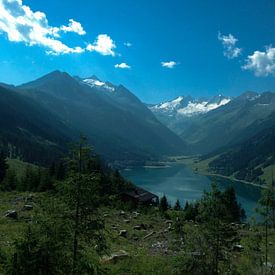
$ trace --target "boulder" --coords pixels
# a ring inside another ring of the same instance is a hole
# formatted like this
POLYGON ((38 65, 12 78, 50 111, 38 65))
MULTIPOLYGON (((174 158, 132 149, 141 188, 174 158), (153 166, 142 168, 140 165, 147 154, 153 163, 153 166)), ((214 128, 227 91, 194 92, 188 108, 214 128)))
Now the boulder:
POLYGON ((119 236, 123 237, 127 237, 127 230, 121 230, 120 229, 119 236))
POLYGON ((27 204, 23 206, 23 210, 25 211, 29 211, 33 209, 33 206, 29 204, 27 204))
POLYGON ((126 251, 122 250, 120 250, 120 251, 112 253, 110 256, 104 256, 102 260, 103 263, 114 263, 120 260, 121 260, 125 259, 129 257, 129 255, 126 251))
POLYGON ((31 194, 27 196, 26 199, 27 202, 32 202, 34 198, 34 195, 31 194))
POLYGON ((9 210, 5 213, 5 217, 12 218, 13 219, 17 219, 18 217, 18 213, 14 210, 9 210))
POLYGON ((238 244, 237 244, 233 246, 233 251, 240 252, 241 252, 245 249, 244 248, 242 245, 238 244))
POLYGON ((139 225, 136 225, 132 228, 135 230, 141 230, 143 228, 139 225))

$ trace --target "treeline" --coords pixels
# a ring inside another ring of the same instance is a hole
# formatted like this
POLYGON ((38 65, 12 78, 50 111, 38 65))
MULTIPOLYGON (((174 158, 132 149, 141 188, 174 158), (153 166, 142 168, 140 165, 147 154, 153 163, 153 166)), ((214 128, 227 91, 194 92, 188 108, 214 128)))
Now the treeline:
MULTIPOLYGON (((17 172, 13 167, 9 167, 5 153, 1 151, 0 156, 0 190, 5 191, 18 191, 22 192, 26 191, 35 192, 55 191, 59 183, 70 177, 71 171, 71 158, 62 159, 58 162, 54 162, 48 168, 27 164, 19 177, 17 172)), ((98 156, 91 155, 86 165, 86 170, 91 172, 95 171, 100 175, 99 180, 100 182, 98 191, 103 198, 110 195, 116 195, 128 188, 131 188, 132 184, 124 179, 117 170, 113 170, 103 163, 98 156)))
POLYGON ((162 213, 167 213, 168 210, 171 209, 178 211, 182 211, 184 219, 190 221, 190 220, 200 222, 202 221, 199 214, 201 208, 205 208, 204 207, 205 200, 211 198, 212 195, 223 210, 223 213, 221 213, 221 218, 225 219, 228 223, 233 222, 239 223, 245 221, 246 217, 245 211, 237 200, 235 190, 233 187, 229 187, 224 191, 220 191, 217 186, 217 185, 213 183, 211 192, 205 192, 201 200, 197 200, 196 202, 186 202, 184 207, 182 207, 179 200, 176 201, 174 206, 169 205, 168 201, 165 195, 160 199, 160 203, 159 208, 162 213))

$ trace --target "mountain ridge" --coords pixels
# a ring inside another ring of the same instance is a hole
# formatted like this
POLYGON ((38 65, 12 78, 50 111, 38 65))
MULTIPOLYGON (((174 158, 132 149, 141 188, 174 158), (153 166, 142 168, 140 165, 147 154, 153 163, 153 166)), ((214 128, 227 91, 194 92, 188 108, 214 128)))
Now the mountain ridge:
MULTIPOLYGON (((109 83, 115 90, 112 92, 98 88, 97 85, 90 86, 83 82, 83 78, 71 77, 69 74, 58 71, 53 72, 28 83, 15 87, 19 93, 31 98, 55 115, 69 127, 74 129, 75 133, 83 133, 88 136, 97 153, 101 154, 107 159, 113 162, 118 161, 132 161, 141 163, 147 160, 157 159, 167 155, 183 152, 185 147, 184 143, 178 136, 157 120, 150 110, 132 93, 122 85, 117 86, 109 83)), ((97 78, 101 85, 102 81, 97 78)))

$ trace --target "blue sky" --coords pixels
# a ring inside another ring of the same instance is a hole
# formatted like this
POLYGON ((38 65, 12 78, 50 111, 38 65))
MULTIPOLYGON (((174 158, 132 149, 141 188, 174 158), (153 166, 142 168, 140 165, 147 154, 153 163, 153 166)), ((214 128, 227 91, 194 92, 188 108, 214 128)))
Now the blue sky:
POLYGON ((101 79, 124 85, 145 102, 154 103, 174 98, 179 95, 208 96, 221 93, 234 96, 248 90, 260 91, 275 90, 275 1, 271 0, 233 0, 229 1, 181 0, 95 0, 91 1, 83 0, 74 1, 70 0, 0 0, 0 82, 17 84, 29 81, 49 72, 57 69, 83 77, 95 74, 101 79))

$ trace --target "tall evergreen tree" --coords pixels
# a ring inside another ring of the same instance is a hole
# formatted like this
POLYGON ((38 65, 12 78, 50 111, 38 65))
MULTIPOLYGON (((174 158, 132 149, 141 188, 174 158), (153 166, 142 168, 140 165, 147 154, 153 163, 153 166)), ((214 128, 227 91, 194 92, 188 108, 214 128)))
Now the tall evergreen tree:
POLYGON ((88 164, 91 157, 91 150, 85 137, 81 137, 79 141, 72 150, 71 154, 71 158, 67 164, 70 168, 68 178, 61 185, 61 191, 64 197, 64 201, 66 202, 73 213, 72 219, 73 225, 73 274, 81 274, 81 267, 79 264, 83 255, 83 248, 86 244, 97 246, 96 252, 101 253, 105 248, 105 240, 103 235, 104 223, 100 218, 97 211, 101 201, 99 195, 100 182, 99 178, 100 176, 99 171, 90 171, 88 168, 88 164))
POLYGON ((164 195, 165 196, 161 197, 159 207, 160 211, 163 213, 167 211, 169 207, 167 199, 168 198, 164 195))
POLYGON ((230 212, 227 207, 224 203, 224 199, 223 194, 218 188, 216 184, 212 184, 212 190, 205 193, 200 203, 199 208, 199 218, 202 223, 201 227, 204 238, 207 243, 207 247, 209 260, 211 264, 211 274, 219 274, 219 269, 221 262, 225 265, 230 265, 229 249, 231 248, 233 244, 230 240, 234 240, 238 232, 229 225, 231 221, 228 217, 230 212), (227 251, 225 255, 225 251, 227 251))
POLYGON ((5 177, 7 172, 8 166, 7 162, 6 157, 3 151, 1 151, 0 154, 0 184, 4 179, 5 177))
POLYGON ((174 206, 174 210, 178 211, 181 210, 181 205, 179 200, 177 198, 177 200, 174 206))
POLYGON ((257 212, 260 213, 264 220, 265 230, 265 238, 264 236, 265 242, 265 256, 264 263, 265 261, 265 266, 267 269, 269 253, 268 242, 269 228, 271 227, 275 228, 275 185, 274 180, 272 175, 272 179, 262 191, 262 193, 261 197, 259 201, 259 208, 257 208, 257 212))

